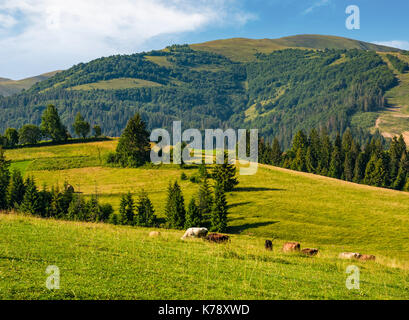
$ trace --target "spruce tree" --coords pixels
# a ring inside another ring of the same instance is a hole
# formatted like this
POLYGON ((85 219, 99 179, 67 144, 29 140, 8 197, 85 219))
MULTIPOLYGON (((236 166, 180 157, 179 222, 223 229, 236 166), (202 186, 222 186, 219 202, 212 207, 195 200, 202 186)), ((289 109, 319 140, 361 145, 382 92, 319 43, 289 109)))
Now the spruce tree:
POLYGON ((87 209, 87 221, 94 222, 98 222, 102 220, 101 217, 102 216, 101 207, 99 204, 98 198, 96 195, 92 195, 90 199, 87 203, 86 205, 87 209))
POLYGON ((282 151, 280 145, 280 144, 277 138, 274 138, 271 153, 271 162, 274 166, 278 166, 281 164, 282 160, 282 151))
POLYGON ((354 176, 353 181, 357 183, 362 183, 365 176, 366 164, 366 158, 365 153, 361 152, 359 154, 355 163, 354 176))
POLYGON ((174 182, 174 184, 169 184, 168 191, 168 197, 165 212, 166 217, 167 221, 167 225, 171 228, 180 229, 184 228, 186 214, 184 200, 181 189, 177 182, 174 182))
POLYGON ((10 161, 7 161, 4 155, 4 151, 0 145, 0 210, 4 210, 7 209, 8 205, 7 198, 7 191, 10 180, 10 173, 9 169, 10 165, 10 161))
POLYGON ((317 173, 318 172, 322 175, 327 176, 328 174, 330 165, 331 157, 333 151, 333 147, 330 139, 326 131, 327 130, 322 130, 320 140, 321 143, 320 148, 317 173))
POLYGON ((88 215, 86 203, 82 196, 78 195, 79 196, 74 196, 74 197, 69 206, 68 211, 67 217, 69 220, 76 221, 86 221, 88 215))
POLYGON ((146 124, 142 120, 139 114, 137 114, 130 119, 126 127, 121 136, 116 150, 117 154, 117 158, 121 166, 126 167, 137 167, 142 165, 149 161, 150 157, 150 146, 149 133, 146 129, 146 124))
POLYGON ((227 159, 226 158, 223 164, 216 164, 213 170, 212 175, 213 178, 216 182, 217 183, 221 185, 225 191, 225 192, 229 192, 233 190, 235 186, 239 183, 236 177, 236 168, 234 164, 229 164, 227 159))
POLYGON ((8 205, 10 209, 17 208, 22 202, 24 197, 25 189, 24 181, 20 171, 15 169, 12 173, 7 193, 7 199, 8 205))
POLYGON ((156 217, 154 213, 155 211, 152 203, 147 194, 143 189, 139 194, 138 198, 138 202, 136 206, 136 213, 135 220, 136 218, 135 224, 139 226, 147 227, 151 227, 155 226, 156 221, 156 217))
POLYGON ((24 196, 23 201, 20 207, 23 212, 28 213, 34 215, 42 215, 42 207, 41 198, 33 178, 27 178, 25 184, 25 191, 26 189, 24 196))
POLYGON ((344 167, 344 171, 343 175, 345 180, 349 181, 353 181, 354 175, 355 166, 354 157, 351 151, 348 151, 345 156, 344 167))
POLYGON ((400 162, 398 172, 396 177, 392 184, 392 188, 398 190, 402 190, 406 182, 409 171, 409 161, 406 152, 403 152, 400 162))
POLYGON ((364 183, 368 185, 374 185, 375 183, 375 179, 374 181, 373 175, 378 158, 376 154, 372 155, 368 163, 367 164, 365 171, 364 183))
POLYGON ((341 152, 339 148, 340 147, 335 147, 333 152, 332 152, 330 165, 329 169, 328 174, 330 177, 340 179, 343 173, 342 162, 341 152))
POLYGON ((129 192, 126 194, 122 195, 120 203, 119 216, 118 218, 119 224, 126 225, 130 225, 134 224, 135 208, 134 201, 131 193, 129 192))
POLYGON ((185 225, 185 229, 187 229, 193 227, 201 227, 202 225, 202 217, 198 206, 197 206, 195 198, 192 198, 189 204, 188 209, 186 215, 185 225))
POLYGON ((216 182, 214 193, 215 195, 213 207, 211 215, 211 231, 216 232, 226 232, 227 228, 227 223, 228 207, 225 192, 223 186, 217 183, 216 182))
POLYGON ((208 178, 204 179, 203 179, 202 183, 199 189, 198 196, 198 206, 199 212, 203 219, 207 219, 210 215, 212 210, 213 204, 213 198, 211 189, 208 182, 208 178))

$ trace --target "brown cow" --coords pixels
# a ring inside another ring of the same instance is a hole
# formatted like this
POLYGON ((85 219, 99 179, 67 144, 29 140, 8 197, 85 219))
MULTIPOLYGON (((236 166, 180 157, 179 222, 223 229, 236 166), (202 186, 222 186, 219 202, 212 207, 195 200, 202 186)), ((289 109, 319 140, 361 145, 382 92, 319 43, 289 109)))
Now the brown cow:
POLYGON ((207 240, 211 242, 220 243, 229 241, 229 236, 216 233, 212 233, 214 234, 209 234, 206 238, 207 240))
POLYGON ((265 243, 265 249, 271 251, 272 251, 273 245, 271 240, 266 240, 265 243))
POLYGON ((314 256, 318 254, 319 250, 314 248, 313 249, 309 248, 306 248, 301 251, 302 253, 310 256, 314 256))
POLYGON ((283 251, 286 252, 296 251, 300 251, 300 243, 296 242, 288 242, 283 245, 283 251))
POLYGON ((359 260, 370 261, 375 261, 376 257, 374 255, 370 255, 364 254, 360 256, 359 259, 359 260))

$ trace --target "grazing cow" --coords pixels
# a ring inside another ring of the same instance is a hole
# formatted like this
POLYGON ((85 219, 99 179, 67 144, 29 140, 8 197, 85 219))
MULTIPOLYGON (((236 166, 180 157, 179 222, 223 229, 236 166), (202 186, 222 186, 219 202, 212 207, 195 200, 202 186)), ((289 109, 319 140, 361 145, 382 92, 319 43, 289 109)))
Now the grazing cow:
POLYGON ((273 245, 271 240, 266 240, 265 243, 265 249, 271 251, 272 251, 273 245))
POLYGON ((370 255, 364 254, 360 256, 359 259, 359 260, 368 261, 375 261, 376 259, 376 258, 374 255, 370 255))
POLYGON ((318 254, 319 250, 314 248, 310 249, 312 248, 306 248, 301 251, 302 253, 310 256, 314 256, 318 254))
POLYGON ((283 251, 286 252, 296 251, 300 251, 300 243, 296 242, 288 242, 283 245, 283 251))
POLYGON ((149 237, 158 237, 162 234, 160 232, 156 231, 152 231, 149 233, 149 237))
POLYGON ((360 253, 344 252, 342 253, 340 253, 339 256, 340 259, 360 259, 361 255, 360 253))
POLYGON ((212 233, 214 234, 210 234, 205 238, 209 241, 217 243, 220 243, 229 241, 229 236, 216 233, 212 233))
POLYGON ((181 239, 184 240, 189 237, 190 238, 199 238, 206 237, 206 236, 208 233, 208 229, 206 228, 189 228, 182 237, 181 239))

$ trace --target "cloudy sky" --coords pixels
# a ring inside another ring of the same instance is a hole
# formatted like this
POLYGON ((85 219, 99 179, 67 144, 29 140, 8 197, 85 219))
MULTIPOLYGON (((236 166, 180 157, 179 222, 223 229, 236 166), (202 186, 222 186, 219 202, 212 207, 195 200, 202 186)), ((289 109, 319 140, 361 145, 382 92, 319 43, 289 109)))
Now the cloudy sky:
POLYGON ((174 43, 194 43, 217 39, 234 37, 273 38, 298 34, 326 34, 337 35, 409 49, 409 20, 406 16, 409 11, 409 1, 405 0, 386 1, 382 0, 189 0, 0 0, 0 77, 18 79, 51 71, 67 68, 79 62, 84 62, 103 56, 159 49, 174 43), (361 30, 349 30, 345 27, 346 7, 351 4, 358 5, 361 12, 361 30))

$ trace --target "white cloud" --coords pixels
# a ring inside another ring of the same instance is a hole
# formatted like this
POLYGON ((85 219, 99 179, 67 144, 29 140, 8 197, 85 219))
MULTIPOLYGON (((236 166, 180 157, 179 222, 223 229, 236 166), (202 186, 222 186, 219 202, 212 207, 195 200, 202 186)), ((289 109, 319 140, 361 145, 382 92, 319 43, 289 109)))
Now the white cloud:
POLYGON ((377 41, 373 42, 374 44, 397 48, 405 50, 409 50, 409 41, 397 40, 393 40, 391 41, 377 41))
POLYGON ((331 0, 319 0, 315 2, 302 13, 304 14, 308 14, 315 10, 315 9, 320 7, 329 5, 331 0))
POLYGON ((65 67, 80 61, 86 61, 97 57, 120 53, 131 53, 140 50, 146 42, 160 36, 195 31, 207 26, 222 25, 226 20, 233 24, 244 24, 253 17, 234 8, 237 0, 74 0, 0 0, 0 76, 15 75, 24 76, 34 74, 38 71, 44 72, 50 70, 43 67, 61 66, 65 67))

